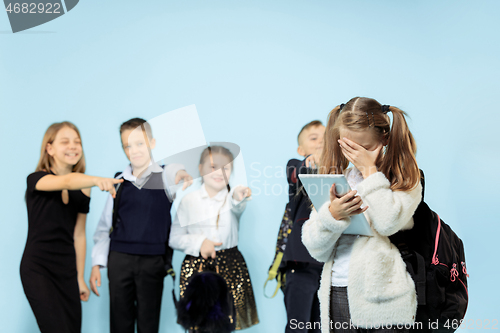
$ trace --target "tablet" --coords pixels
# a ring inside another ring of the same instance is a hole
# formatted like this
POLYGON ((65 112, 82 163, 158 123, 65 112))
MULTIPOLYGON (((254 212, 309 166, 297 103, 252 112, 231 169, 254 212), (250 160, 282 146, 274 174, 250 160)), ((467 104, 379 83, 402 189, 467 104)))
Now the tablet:
MULTIPOLYGON (((306 192, 317 211, 326 202, 330 202, 330 196, 329 191, 332 185, 335 183, 336 194, 343 195, 348 193, 351 189, 344 175, 338 174, 299 174, 299 178, 303 185, 306 192)), ((350 217, 351 221, 350 226, 342 233, 347 234, 370 236, 373 236, 373 232, 364 214, 359 214, 350 217)))

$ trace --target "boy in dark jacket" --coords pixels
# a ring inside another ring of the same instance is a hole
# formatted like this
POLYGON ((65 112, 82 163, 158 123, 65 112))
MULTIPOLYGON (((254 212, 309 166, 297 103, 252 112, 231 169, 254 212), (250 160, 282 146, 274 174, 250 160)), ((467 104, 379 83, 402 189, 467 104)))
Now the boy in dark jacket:
MULTIPOLYGON (((284 300, 287 313, 287 322, 286 333, 313 332, 320 332, 320 320, 319 301, 317 295, 323 265, 311 257, 301 240, 302 225, 308 220, 311 212, 310 203, 303 190, 299 191, 302 186, 298 178, 298 173, 305 173, 303 169, 308 167, 305 160, 290 159, 287 165, 287 175, 289 186, 289 207, 291 211, 290 218, 294 221, 291 233, 288 238, 283 258, 286 281, 284 292, 284 300)), ((320 121, 316 120, 305 125, 299 133, 297 153, 305 157, 312 155, 312 160, 318 162, 323 148, 323 137, 325 128, 320 121)))

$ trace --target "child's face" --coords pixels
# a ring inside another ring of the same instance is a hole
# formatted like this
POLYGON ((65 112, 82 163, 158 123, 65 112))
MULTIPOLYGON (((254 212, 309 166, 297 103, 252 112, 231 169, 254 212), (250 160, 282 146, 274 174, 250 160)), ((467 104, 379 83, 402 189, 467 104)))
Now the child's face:
POLYGON ((300 143, 297 151, 302 156, 306 156, 312 154, 320 155, 323 148, 323 140, 325 129, 325 127, 321 125, 317 126, 311 127, 302 132, 299 139, 300 143))
POLYGON ((77 165, 82 156, 82 149, 81 140, 76 131, 68 127, 64 127, 59 130, 53 142, 48 144, 46 148, 48 154, 53 157, 55 165, 64 167, 77 165))
POLYGON ((213 154, 211 159, 209 154, 205 160, 204 163, 199 165, 200 174, 203 178, 205 185, 213 189, 213 190, 220 191, 227 187, 226 179, 229 181, 232 169, 231 162, 229 158, 221 154, 213 154))
POLYGON ((146 134, 142 130, 140 127, 135 129, 128 129, 123 131, 121 135, 122 145, 125 153, 131 164, 133 169, 142 169, 148 167, 151 160, 150 149, 153 149, 155 145, 155 139, 151 139, 150 143, 148 142, 146 134))
POLYGON ((361 146, 365 149, 369 151, 374 151, 378 146, 381 142, 376 132, 372 129, 357 131, 350 130, 344 127, 340 127, 339 132, 340 139, 345 137, 361 146))

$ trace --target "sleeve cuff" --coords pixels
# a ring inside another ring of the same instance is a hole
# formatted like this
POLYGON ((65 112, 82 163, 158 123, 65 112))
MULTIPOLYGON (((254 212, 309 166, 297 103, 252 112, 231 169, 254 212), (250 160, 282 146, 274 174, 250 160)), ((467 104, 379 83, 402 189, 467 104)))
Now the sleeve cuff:
POLYGON ((231 200, 233 208, 235 206, 236 206, 242 202, 244 200, 237 201, 239 200, 234 199, 231 195, 231 200))
POLYGON ((330 214, 329 208, 330 202, 326 202, 326 203, 322 205, 318 212, 318 219, 324 228, 329 230, 335 233, 342 233, 349 226, 350 222, 350 218, 343 220, 337 220, 330 214))
POLYGON ((102 266, 99 268, 106 268, 107 264, 107 256, 101 255, 99 256, 95 256, 97 257, 92 258, 92 267, 96 266, 97 265, 102 266))

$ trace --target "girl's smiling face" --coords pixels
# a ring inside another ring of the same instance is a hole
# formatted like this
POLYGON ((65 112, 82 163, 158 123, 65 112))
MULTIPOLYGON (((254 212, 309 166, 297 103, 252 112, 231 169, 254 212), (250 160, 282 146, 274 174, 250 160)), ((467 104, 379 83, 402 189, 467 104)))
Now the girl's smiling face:
POLYGON ((81 140, 76 131, 66 126, 58 131, 54 140, 52 143, 48 143, 46 149, 48 154, 53 158, 54 162, 54 166, 57 168, 65 168, 72 167, 78 163, 82 156, 82 149, 81 140))
POLYGON ((231 161, 229 157, 223 155, 218 153, 214 153, 210 156, 209 154, 205 159, 204 163, 199 165, 199 170, 200 174, 203 178, 204 185, 218 192, 228 187, 227 186, 226 178, 229 181, 232 169, 231 161))

